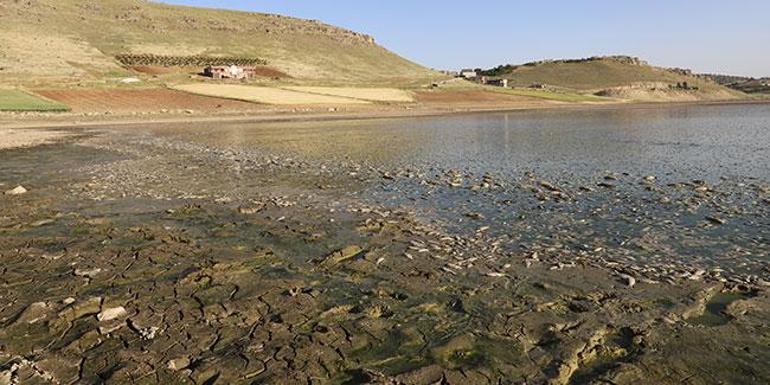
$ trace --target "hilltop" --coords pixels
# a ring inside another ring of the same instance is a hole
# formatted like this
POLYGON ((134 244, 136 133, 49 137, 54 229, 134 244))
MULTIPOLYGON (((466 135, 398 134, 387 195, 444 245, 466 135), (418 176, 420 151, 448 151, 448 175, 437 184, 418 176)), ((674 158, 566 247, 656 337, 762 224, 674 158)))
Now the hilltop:
POLYGON ((138 0, 16 0, 0 2, 0 79, 4 84, 33 83, 43 84, 70 79, 83 80, 125 76, 127 71, 115 58, 120 55, 133 54, 255 58, 265 62, 271 71, 296 79, 312 81, 367 83, 390 82, 409 82, 434 76, 433 72, 399 56, 378 45, 373 37, 315 21, 275 15, 167 5, 138 0))
POLYGON ((654 67, 640 59, 628 56, 606 56, 582 59, 556 60, 533 62, 520 65, 504 65, 482 72, 484 75, 508 79, 510 84, 515 87, 545 86, 563 88, 600 95, 639 100, 682 100, 731 99, 741 97, 741 93, 722 86, 708 78, 695 75, 689 70, 654 67))

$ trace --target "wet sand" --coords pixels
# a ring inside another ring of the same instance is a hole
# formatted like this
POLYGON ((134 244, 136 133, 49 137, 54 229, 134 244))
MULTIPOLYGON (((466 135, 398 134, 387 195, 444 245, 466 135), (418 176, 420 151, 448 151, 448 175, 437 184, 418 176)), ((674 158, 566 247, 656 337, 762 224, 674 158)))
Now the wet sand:
MULTIPOLYGON (((579 177, 538 168, 501 173, 485 162, 457 169, 453 151, 466 146, 421 141, 423 127, 399 145, 392 131, 379 148, 366 138, 367 131, 356 122, 268 126, 202 123, 131 125, 72 130, 75 135, 56 144, 0 151, 0 187, 26 186, 27 194, 0 197, 0 377, 21 383, 369 384, 750 384, 770 381, 768 231, 770 193, 766 180, 729 175, 713 180, 693 180, 680 174, 652 176, 631 172, 598 172, 576 166, 579 177), (325 131, 326 145, 314 135, 325 131)), ((546 146, 567 154, 561 137, 546 146)), ((387 123, 407 127, 419 124, 405 120, 387 123)), ((536 135, 517 154, 539 142, 536 135)))

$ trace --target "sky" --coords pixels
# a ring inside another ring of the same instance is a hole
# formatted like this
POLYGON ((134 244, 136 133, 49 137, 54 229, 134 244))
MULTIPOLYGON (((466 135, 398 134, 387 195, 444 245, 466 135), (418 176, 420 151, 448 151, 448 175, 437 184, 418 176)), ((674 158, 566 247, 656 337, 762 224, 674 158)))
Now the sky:
POLYGON ((167 3, 272 13, 320 21, 373 35, 378 43, 415 62, 435 69, 489 68, 502 64, 518 64, 542 59, 579 58, 600 55, 623 54, 639 57, 659 66, 689 68, 700 72, 755 76, 770 76, 770 0, 531 0, 527 1, 507 0, 477 1, 441 0, 162 0, 167 3))

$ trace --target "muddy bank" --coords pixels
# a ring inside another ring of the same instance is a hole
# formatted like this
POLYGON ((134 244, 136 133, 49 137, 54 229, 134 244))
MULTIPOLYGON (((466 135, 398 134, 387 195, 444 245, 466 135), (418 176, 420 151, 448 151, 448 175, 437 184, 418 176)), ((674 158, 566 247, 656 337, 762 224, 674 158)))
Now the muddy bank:
POLYGON ((418 162, 373 162, 348 150, 314 157, 301 138, 276 133, 269 145, 252 142, 241 128, 212 134, 186 127, 151 128, 139 126, 84 135, 74 142, 0 152, 0 185, 25 185, 28 193, 0 198, 0 380, 12 383, 379 384, 659 384, 764 383, 770 378, 768 271, 768 207, 770 192, 765 181, 732 178, 711 182, 661 176, 605 172, 576 177, 517 171, 499 175, 418 162))
POLYGON ((18 129, 0 128, 0 150, 24 147, 28 147, 53 142, 59 139, 66 137, 67 133, 60 131, 37 129, 18 129))

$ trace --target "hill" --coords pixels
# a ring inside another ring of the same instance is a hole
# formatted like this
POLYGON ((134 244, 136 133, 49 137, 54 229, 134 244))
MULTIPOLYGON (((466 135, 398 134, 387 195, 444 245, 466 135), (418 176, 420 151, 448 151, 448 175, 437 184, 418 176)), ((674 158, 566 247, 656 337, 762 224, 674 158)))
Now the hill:
POLYGON ((720 74, 704 74, 703 76, 709 78, 717 83, 748 94, 770 94, 770 78, 759 78, 759 79, 750 77, 726 75, 720 74))
POLYGON ((366 83, 391 82, 408 82, 435 76, 432 71, 402 58, 378 45, 372 37, 319 22, 274 15, 167 5, 138 0, 16 0, 0 2, 0 81, 4 83, 49 83, 54 81, 124 76, 126 72, 115 58, 120 55, 167 55, 207 57, 235 57, 252 58, 266 62, 270 69, 300 80, 366 83))
POLYGON ((527 87, 538 85, 565 88, 584 92, 629 99, 644 100, 648 99, 685 100, 716 99, 730 99, 740 97, 741 93, 726 88, 707 78, 694 75, 688 70, 659 68, 650 65, 640 59, 627 56, 611 56, 607 57, 594 57, 585 59, 561 60, 534 62, 521 65, 506 65, 482 72, 484 75, 508 79, 510 84, 515 87, 527 87))

